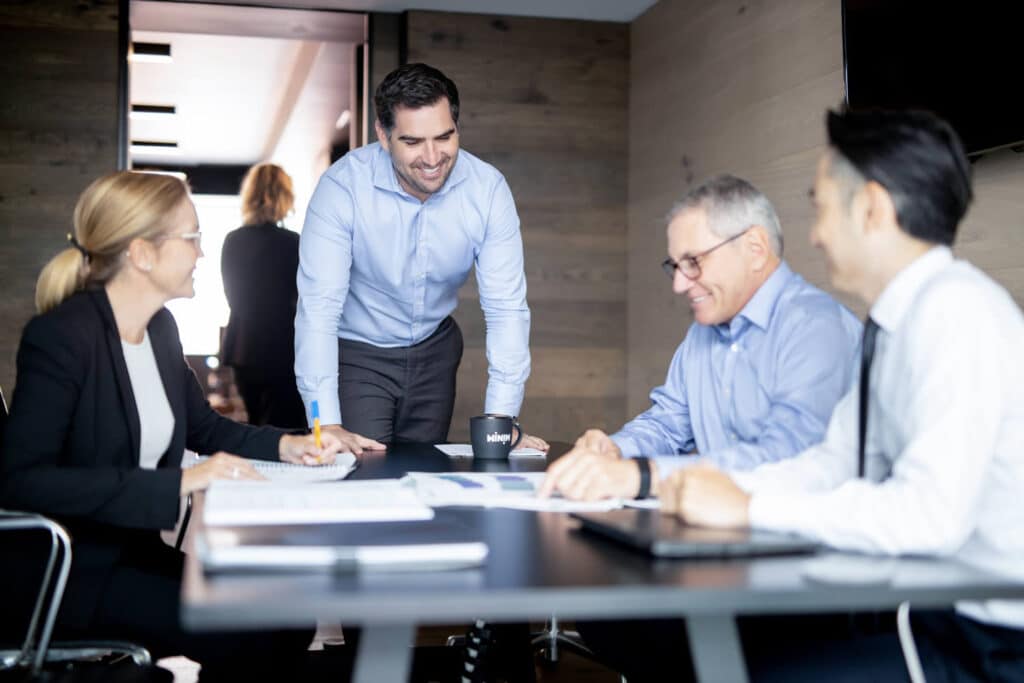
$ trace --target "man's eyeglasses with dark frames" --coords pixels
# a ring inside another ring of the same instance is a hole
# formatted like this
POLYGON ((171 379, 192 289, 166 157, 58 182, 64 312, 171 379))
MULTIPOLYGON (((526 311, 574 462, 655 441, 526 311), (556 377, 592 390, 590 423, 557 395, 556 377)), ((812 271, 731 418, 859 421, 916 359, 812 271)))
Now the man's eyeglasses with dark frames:
POLYGON ((702 273, 700 261, 719 248, 737 239, 746 233, 750 228, 748 228, 728 238, 706 250, 694 255, 682 256, 677 262, 671 258, 667 258, 662 262, 661 267, 668 277, 674 279, 676 270, 679 270, 687 279, 694 280, 698 279, 702 273))

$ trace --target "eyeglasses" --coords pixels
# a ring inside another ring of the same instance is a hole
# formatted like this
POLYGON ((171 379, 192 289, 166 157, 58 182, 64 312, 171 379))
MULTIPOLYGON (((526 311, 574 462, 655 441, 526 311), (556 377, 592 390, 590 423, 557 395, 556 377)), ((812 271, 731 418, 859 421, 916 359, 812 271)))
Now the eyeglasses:
POLYGON ((681 257, 678 261, 668 258, 661 263, 661 267, 668 277, 674 279, 676 270, 678 270, 688 279, 693 280, 697 279, 701 276, 702 272, 700 261, 719 248, 737 239, 751 229, 749 227, 739 233, 728 238, 706 250, 697 254, 681 257))
POLYGON ((185 233, 174 235, 164 235, 159 238, 159 241, 162 241, 172 239, 179 239, 192 242, 195 248, 200 249, 201 245, 202 234, 199 230, 194 232, 185 233))

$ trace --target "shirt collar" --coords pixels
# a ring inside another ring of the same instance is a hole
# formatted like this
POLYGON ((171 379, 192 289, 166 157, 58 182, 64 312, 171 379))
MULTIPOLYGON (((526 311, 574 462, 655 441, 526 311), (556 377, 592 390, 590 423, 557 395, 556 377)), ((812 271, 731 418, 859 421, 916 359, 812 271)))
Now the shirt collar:
MULTIPOLYGON (((390 155, 380 143, 376 141, 377 151, 374 161, 373 180, 375 188, 397 193, 407 196, 412 196, 401 187, 390 155)), ((465 180, 468 176, 468 162, 465 158, 465 152, 460 149, 453 169, 445 184, 436 194, 444 194, 465 180)))
POLYGON ((869 315, 884 331, 891 332, 896 328, 906 314, 917 294, 932 276, 953 262, 953 256, 950 248, 946 246, 935 246, 912 262, 897 274, 884 289, 869 311, 869 315))
POLYGON ((725 338, 733 338, 743 331, 748 324, 752 324, 764 330, 768 328, 775 306, 782 292, 790 281, 795 275, 784 260, 779 265, 769 278, 761 285, 739 313, 728 323, 717 326, 719 333, 725 338))

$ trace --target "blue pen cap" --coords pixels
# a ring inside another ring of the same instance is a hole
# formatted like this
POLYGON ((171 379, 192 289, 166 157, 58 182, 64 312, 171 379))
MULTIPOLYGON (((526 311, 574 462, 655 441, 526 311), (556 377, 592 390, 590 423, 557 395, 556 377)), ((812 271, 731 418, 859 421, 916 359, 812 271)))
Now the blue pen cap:
POLYGON ((317 400, 313 400, 311 403, 311 414, 313 419, 319 419, 320 415, 319 414, 319 406, 317 400))

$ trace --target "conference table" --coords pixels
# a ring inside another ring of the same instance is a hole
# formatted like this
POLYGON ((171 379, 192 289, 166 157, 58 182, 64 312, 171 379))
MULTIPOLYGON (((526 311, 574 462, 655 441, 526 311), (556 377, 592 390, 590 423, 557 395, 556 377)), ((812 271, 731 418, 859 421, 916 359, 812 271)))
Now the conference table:
MULTIPOLYGON (((482 619, 497 622, 542 621, 554 615, 561 619, 611 619, 684 617, 698 681, 747 681, 735 619, 736 615, 801 613, 891 609, 908 600, 916 607, 947 606, 955 601, 1003 598, 1024 599, 1024 586, 950 560, 919 558, 884 559, 885 575, 874 572, 869 581, 834 583, 809 576, 808 562, 822 562, 821 556, 788 556, 711 560, 657 560, 578 530, 578 523, 564 513, 460 507, 438 508, 435 517, 468 527, 488 544, 489 554, 483 566, 472 569, 424 572, 282 572, 206 573, 193 552, 186 561, 182 613, 185 628, 203 630, 308 626, 317 618, 363 627, 353 679, 360 683, 407 680, 416 625, 462 623, 482 619)), ((385 452, 367 452, 349 479, 399 478, 407 472, 486 471, 538 471, 567 450, 568 444, 554 444, 547 459, 524 457, 505 462, 477 464, 471 458, 449 457, 429 444, 395 444, 385 452)), ((847 556, 832 554, 827 561, 841 563, 847 556)), ((202 515, 197 515, 195 532, 202 532, 202 515)), ((866 559, 848 555, 853 567, 866 559)), ((879 561, 867 560, 877 570, 879 561)))

